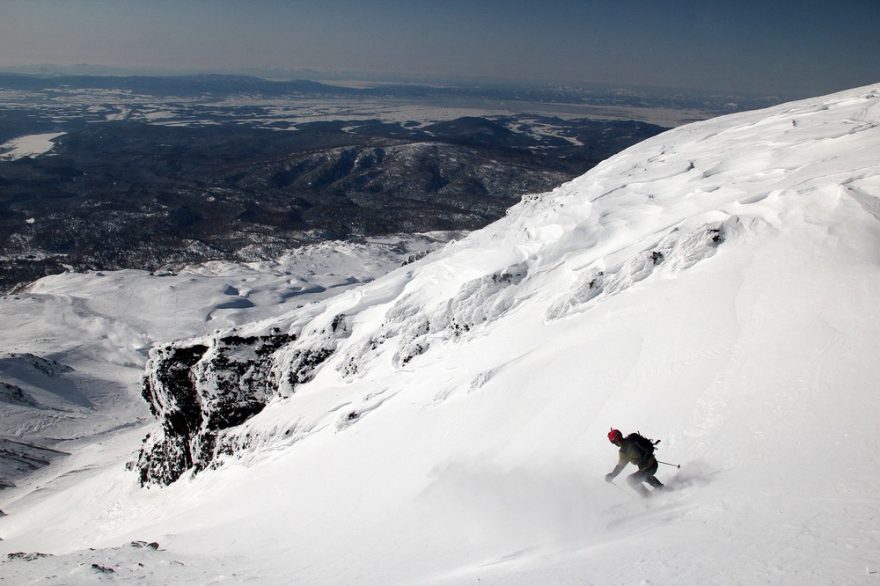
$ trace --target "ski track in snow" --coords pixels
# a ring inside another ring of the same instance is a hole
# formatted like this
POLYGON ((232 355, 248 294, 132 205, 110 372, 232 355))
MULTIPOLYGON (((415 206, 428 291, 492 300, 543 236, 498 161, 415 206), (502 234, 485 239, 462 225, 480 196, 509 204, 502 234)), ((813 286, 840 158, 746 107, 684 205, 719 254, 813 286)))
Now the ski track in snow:
MULTIPOLYGON (((121 275, 65 276, 41 280, 26 297, 0 305, 17 345, 75 362, 79 375, 131 382, 149 344, 182 337, 216 351, 223 336, 259 337, 276 328, 297 338, 273 353, 268 377, 290 371, 308 349, 327 352, 306 381, 280 384, 269 405, 245 423, 220 433, 230 451, 204 470, 163 487, 140 488, 124 463, 131 461, 146 430, 138 423, 112 434, 63 444, 68 455, 0 495, 2 552, 44 552, 54 556, 2 561, 2 573, 17 582, 90 583, 112 575, 134 583, 174 582, 501 584, 875 584, 880 578, 878 439, 877 293, 880 289, 880 87, 873 86, 684 126, 636 145, 551 193, 528 196, 497 223, 378 279, 329 298, 333 284, 321 283, 327 298, 277 316, 280 302, 312 284, 266 285, 258 267, 216 282, 206 273, 127 285, 121 275), (682 464, 680 469, 662 465, 657 476, 672 488, 647 500, 636 499, 621 475, 615 487, 602 479, 617 459, 604 437, 611 425, 662 439, 658 459, 682 464), (51 321, 26 322, 39 314, 68 316, 58 332, 51 321), (128 544, 158 541, 158 551, 128 544)), ((210 377, 201 377, 205 393, 217 392, 210 377)))

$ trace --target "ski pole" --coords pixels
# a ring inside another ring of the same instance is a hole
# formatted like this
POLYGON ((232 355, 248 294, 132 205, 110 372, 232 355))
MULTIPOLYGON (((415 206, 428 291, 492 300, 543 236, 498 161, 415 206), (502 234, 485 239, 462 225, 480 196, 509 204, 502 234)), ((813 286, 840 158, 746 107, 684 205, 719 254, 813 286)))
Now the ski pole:
POLYGON ((681 465, 677 464, 674 464, 658 460, 656 461, 660 464, 663 464, 677 468, 681 469, 681 465))

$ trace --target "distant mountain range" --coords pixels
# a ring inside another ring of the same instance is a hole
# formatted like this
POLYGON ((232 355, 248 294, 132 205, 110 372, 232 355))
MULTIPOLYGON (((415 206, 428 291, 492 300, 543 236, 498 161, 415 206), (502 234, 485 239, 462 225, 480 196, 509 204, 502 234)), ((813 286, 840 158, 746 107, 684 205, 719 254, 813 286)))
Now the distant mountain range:
POLYGON ((330 239, 355 240, 384 234, 476 229, 500 217, 525 194, 546 191, 582 173, 613 154, 663 130, 658 126, 636 121, 571 119, 533 115, 439 117, 446 112, 423 95, 415 103, 429 107, 428 114, 414 120, 405 103, 392 119, 383 110, 394 101, 379 94, 412 95, 453 90, 396 86, 373 90, 354 90, 305 81, 275 82, 255 78, 210 75, 169 78, 4 75, 0 82, 11 97, 0 111, 0 141, 15 141, 36 133, 49 133, 48 152, 21 154, 8 142, 0 145, 0 287, 7 289, 62 270, 156 269, 210 260, 255 260, 275 257, 294 247, 330 239), (314 94, 307 101, 294 94, 314 94))
POLYGON ((557 103, 680 109, 697 108, 714 115, 769 106, 783 100, 778 95, 759 96, 667 88, 554 85, 526 85, 472 82, 459 84, 376 83, 373 87, 358 87, 300 79, 288 80, 275 80, 243 75, 205 74, 170 76, 137 75, 33 74, 0 72, 0 88, 27 90, 82 88, 123 90, 161 96, 197 96, 207 93, 221 95, 252 93, 267 96, 301 95, 347 97, 381 97, 403 99, 437 99, 448 98, 557 103))

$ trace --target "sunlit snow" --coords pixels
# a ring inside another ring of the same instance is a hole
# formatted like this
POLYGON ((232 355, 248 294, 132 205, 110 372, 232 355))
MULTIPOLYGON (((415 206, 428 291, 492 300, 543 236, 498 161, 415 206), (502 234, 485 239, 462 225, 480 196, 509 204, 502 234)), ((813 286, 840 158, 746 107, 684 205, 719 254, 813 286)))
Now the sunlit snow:
MULTIPOLYGON (((329 324, 344 320, 345 330, 312 381, 292 389, 281 383, 275 401, 232 433, 242 449, 217 459, 218 465, 164 487, 140 488, 126 462, 133 460, 145 434, 159 427, 149 421, 52 446, 71 453, 0 496, 0 551, 55 554, 3 561, 0 572, 16 583, 37 579, 51 584, 96 582, 110 574, 131 583, 398 584, 875 584, 880 578, 880 470, 877 338, 880 333, 880 85, 683 126, 630 148, 553 192, 527 197, 496 223, 361 287, 248 324, 217 313, 220 296, 243 297, 248 284, 229 275, 227 290, 197 273, 173 303, 157 301, 158 291, 127 289, 119 278, 116 309, 108 295, 75 297, 41 280, 18 315, 3 314, 19 333, 34 321, 36 353, 57 359, 75 357, 80 342, 94 373, 138 366, 147 345, 179 336, 206 344, 232 330, 244 337, 280 328, 298 337, 274 357, 281 371, 297 351, 326 338, 329 324), (604 482, 618 456, 604 436, 611 426, 661 439, 659 459, 682 467, 662 466, 657 476, 674 490, 643 501, 624 485, 604 482), (92 352, 99 337, 107 337, 108 363, 92 352), (107 318, 122 307, 136 322, 107 318)), ((75 288, 85 292, 113 277, 88 275, 75 288)), ((95 416, 112 417, 114 407, 108 398, 95 416)))

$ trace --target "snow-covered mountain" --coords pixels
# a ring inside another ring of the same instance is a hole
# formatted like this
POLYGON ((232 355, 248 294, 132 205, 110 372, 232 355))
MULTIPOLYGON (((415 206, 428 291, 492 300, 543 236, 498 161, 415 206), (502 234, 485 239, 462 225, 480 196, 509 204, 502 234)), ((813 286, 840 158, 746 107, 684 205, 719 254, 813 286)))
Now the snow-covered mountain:
POLYGON ((141 427, 87 443, 50 469, 55 476, 18 488, 0 502, 2 552, 26 552, 4 563, 2 572, 21 580, 46 577, 49 583, 96 581, 108 575, 134 582, 361 584, 416 583, 873 584, 880 580, 880 498, 877 334, 880 320, 880 86, 869 87, 685 126, 640 143, 553 192, 525 198, 503 220, 374 281, 280 315, 157 346, 151 353, 142 391, 158 421, 140 447, 141 427), (605 437, 610 425, 662 439, 659 459, 682 467, 662 466, 658 477, 674 490, 643 501, 628 489, 603 482, 618 456, 605 437))

